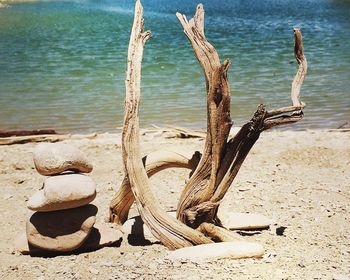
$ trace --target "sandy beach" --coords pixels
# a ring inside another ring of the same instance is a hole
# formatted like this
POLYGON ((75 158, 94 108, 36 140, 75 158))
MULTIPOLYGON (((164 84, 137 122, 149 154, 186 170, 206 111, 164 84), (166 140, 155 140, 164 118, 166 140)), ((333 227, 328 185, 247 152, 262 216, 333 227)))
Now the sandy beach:
MULTIPOLYGON (((227 259, 208 263, 174 262, 165 259, 168 250, 157 242, 146 245, 133 244, 125 233, 120 247, 107 247, 94 252, 50 258, 23 256, 13 251, 15 237, 25 231, 25 222, 32 213, 26 206, 26 202, 31 195, 41 187, 44 177, 36 172, 32 158, 32 151, 37 144, 33 143, 5 146, 0 146, 0 206, 1 216, 0 225, 2 234, 0 241, 0 279, 339 279, 349 279, 350 263, 350 182, 350 134, 321 130, 299 131, 280 131, 264 132, 248 156, 239 174, 225 198, 220 209, 221 213, 239 212, 263 214, 274 221, 269 229, 258 232, 243 232, 245 240, 261 243, 266 250, 263 259, 231 260, 227 259)), ((123 177, 121 158, 120 136, 112 134, 102 134, 93 139, 67 140, 71 144, 84 151, 94 164, 94 168, 90 176, 96 181, 98 193, 94 204, 99 208, 97 222, 104 222, 108 214, 108 205, 123 177)), ((155 195, 165 210, 175 210, 181 189, 188 175, 187 170, 171 169, 154 176, 151 181, 155 195)), ((181 148, 201 150, 205 141, 198 139, 167 139, 161 136, 147 135, 141 138, 142 150, 144 154, 160 149, 173 150, 181 148)), ((137 215, 137 209, 132 209, 130 216, 137 215)))

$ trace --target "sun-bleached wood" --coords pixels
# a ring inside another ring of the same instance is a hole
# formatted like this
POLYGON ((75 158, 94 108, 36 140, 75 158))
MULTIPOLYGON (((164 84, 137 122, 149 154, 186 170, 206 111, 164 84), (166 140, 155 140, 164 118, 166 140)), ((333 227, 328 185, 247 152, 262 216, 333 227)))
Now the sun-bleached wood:
POLYGON ((190 20, 180 13, 176 14, 203 70, 206 82, 207 100, 207 126, 206 139, 203 154, 190 164, 189 159, 179 154, 162 155, 141 159, 139 136, 139 109, 141 70, 141 65, 144 45, 150 36, 150 32, 143 32, 143 11, 139 0, 136 0, 134 22, 132 29, 128 52, 128 63, 126 83, 125 115, 122 136, 123 161, 126 175, 118 194, 111 204, 111 213, 110 220, 119 223, 124 223, 131 205, 135 199, 137 207, 144 222, 150 229, 153 235, 170 249, 174 249, 194 245, 209 243, 214 241, 233 240, 237 237, 224 229, 217 215, 218 207, 232 183, 250 150, 258 139, 261 132, 275 126, 299 121, 303 116, 302 108, 306 105, 300 101, 300 89, 307 71, 307 63, 303 52, 301 31, 294 28, 295 55, 299 68, 293 83, 291 92, 292 106, 267 111, 263 105, 259 105, 257 110, 249 122, 245 124, 233 138, 229 139, 229 134, 232 123, 230 116, 230 88, 227 78, 227 74, 230 63, 227 59, 221 64, 217 51, 207 40, 204 33, 204 5, 198 4, 194 17, 190 20), (177 209, 177 220, 166 214, 159 206, 151 192, 148 177, 168 167, 183 167, 192 169, 193 173, 181 194, 177 209))
POLYGON ((302 110, 305 105, 299 100, 300 89, 307 71, 307 65, 302 46, 302 37, 300 29, 294 29, 294 51, 299 67, 298 71, 292 85, 292 91, 291 95, 293 106, 285 107, 268 112, 263 105, 259 106, 252 119, 240 129, 236 136, 227 141, 231 125, 230 116, 230 91, 227 79, 227 72, 230 61, 226 60, 221 64, 216 50, 206 39, 204 32, 204 9, 201 4, 197 6, 196 15, 189 22, 184 14, 176 14, 183 27, 184 31, 192 46, 195 54, 203 70, 206 79, 207 99, 207 137, 203 154, 198 166, 182 193, 180 199, 177 210, 177 217, 183 222, 192 227, 197 228, 203 222, 212 223, 216 225, 222 225, 216 214, 221 201, 231 185, 248 153, 259 137, 262 131, 274 126, 299 121, 303 116, 302 110), (284 113, 293 113, 290 115, 280 115, 284 113))
MULTIPOLYGON (((176 152, 161 150, 149 154, 141 159, 144 165, 146 170, 147 176, 150 177, 159 172, 165 169, 172 168, 185 168, 189 169, 193 171, 198 164, 200 157, 200 153, 198 152, 186 151, 176 152)), ((132 193, 128 178, 129 177, 125 176, 118 191, 115 196, 112 200, 110 204, 110 210, 109 221, 119 224, 123 224, 127 220, 129 211, 131 207, 135 200, 133 193, 132 193)))
POLYGON ((160 208, 151 191, 147 174, 143 164, 140 150, 139 135, 139 101, 140 97, 141 65, 144 45, 151 35, 150 32, 144 32, 143 23, 143 8, 139 0, 136 0, 134 18, 128 51, 128 61, 126 81, 125 82, 126 88, 125 109, 124 122, 122 134, 122 151, 124 167, 135 199, 138 210, 144 222, 150 229, 153 235, 161 241, 164 245, 170 249, 175 249, 198 244, 209 243, 213 242, 197 231, 185 225, 171 216, 167 215, 165 211, 160 208))

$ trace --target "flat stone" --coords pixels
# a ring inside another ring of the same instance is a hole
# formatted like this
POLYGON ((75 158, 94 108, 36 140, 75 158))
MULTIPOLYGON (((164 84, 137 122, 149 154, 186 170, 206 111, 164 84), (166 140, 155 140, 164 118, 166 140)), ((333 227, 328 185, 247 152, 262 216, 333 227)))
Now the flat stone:
POLYGON ((93 201, 96 196, 96 185, 90 177, 80 174, 61 174, 63 175, 49 177, 44 181, 43 188, 34 194, 28 201, 27 206, 30 210, 44 212, 61 210, 74 208, 86 205, 93 201))
POLYGON ((132 235, 141 236, 148 239, 153 237, 153 236, 147 225, 145 225, 141 217, 142 216, 136 216, 127 220, 122 226, 122 230, 125 234, 132 235))
POLYGON ((231 230, 246 230, 265 229, 269 227, 272 222, 271 220, 264 216, 259 214, 237 213, 224 213, 221 218, 220 214, 218 215, 222 222, 225 227, 231 230))
POLYGON ((14 251, 24 255, 45 256, 52 255, 56 255, 68 253, 75 254, 75 253, 88 252, 96 250, 104 247, 117 245, 121 243, 122 238, 123 234, 120 230, 113 228, 105 224, 95 224, 90 233, 88 237, 79 248, 72 251, 60 252, 54 252, 38 248, 32 245, 28 242, 26 233, 20 234, 16 239, 14 245, 14 251))
POLYGON ((121 231, 106 224, 95 224, 88 238, 82 245, 78 250, 87 251, 95 250, 100 248, 114 245, 121 242, 123 235, 121 231))
POLYGON ((72 209, 48 212, 45 213, 39 212, 34 213, 26 223, 26 233, 28 241, 32 246, 51 251, 58 251, 60 252, 71 251, 80 247, 87 238, 96 220, 97 207, 92 204, 81 207, 72 209))
POLYGON ((167 259, 174 261, 202 262, 228 258, 232 259, 251 258, 261 258, 264 253, 264 249, 262 245, 256 243, 241 241, 234 241, 230 242, 226 242, 206 244, 183 248, 173 251, 168 254, 167 259))
POLYGON ((62 143, 42 143, 37 145, 33 153, 34 163, 36 168, 39 173, 46 176, 55 175, 62 173, 66 171, 70 171, 83 173, 87 173, 91 172, 93 168, 91 164, 83 153, 75 147, 71 145, 62 143))

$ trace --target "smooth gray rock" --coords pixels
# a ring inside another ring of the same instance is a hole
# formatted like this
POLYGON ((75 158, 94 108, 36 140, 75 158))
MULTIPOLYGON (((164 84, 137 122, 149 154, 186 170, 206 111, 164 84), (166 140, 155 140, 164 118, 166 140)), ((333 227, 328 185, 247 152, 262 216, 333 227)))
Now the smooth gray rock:
POLYGON ((46 176, 55 175, 62 173, 66 171, 70 171, 83 173, 87 173, 91 172, 93 168, 91 164, 83 153, 75 147, 71 145, 62 143, 42 143, 37 145, 33 153, 34 163, 36 168, 39 173, 46 176))
POLYGON ((61 210, 74 208, 86 205, 93 201, 96 196, 96 185, 90 177, 80 174, 61 174, 63 175, 49 177, 44 181, 43 188, 34 194, 27 202, 27 206, 30 210, 44 212, 61 210))
POLYGON ((97 207, 91 204, 79 208, 49 212, 45 213, 37 212, 32 215, 26 224, 26 234, 29 243, 34 246, 45 250, 62 252, 71 251, 80 247, 87 238, 96 220, 97 207))

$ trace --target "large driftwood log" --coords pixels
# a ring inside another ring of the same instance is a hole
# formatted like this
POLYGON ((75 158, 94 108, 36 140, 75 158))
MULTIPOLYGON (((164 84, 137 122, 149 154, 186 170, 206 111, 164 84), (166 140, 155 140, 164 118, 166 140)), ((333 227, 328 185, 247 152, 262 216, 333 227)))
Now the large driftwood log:
POLYGON ((194 18, 188 21, 185 15, 176 13, 192 46, 205 75, 207 95, 207 135, 203 154, 199 162, 194 161, 189 165, 189 158, 182 158, 162 156, 150 161, 148 166, 141 158, 139 140, 139 122, 138 115, 140 92, 141 66, 144 44, 150 36, 149 32, 143 32, 142 6, 138 0, 136 1, 134 22, 129 45, 126 88, 125 114, 122 138, 123 157, 126 175, 124 180, 115 200, 111 204, 111 220, 120 223, 125 221, 130 207, 134 199, 143 220, 158 239, 170 249, 216 241, 236 239, 236 236, 230 234, 227 230, 220 228, 221 223, 217 216, 217 211, 221 201, 231 185, 248 153, 259 137, 261 132, 275 126, 299 121, 303 116, 302 110, 305 105, 300 100, 300 89, 307 71, 307 63, 303 53, 301 30, 295 29, 294 34, 295 45, 294 50, 299 69, 293 82, 291 95, 293 106, 267 111, 264 106, 260 105, 251 120, 241 128, 233 138, 228 140, 230 130, 232 123, 230 117, 230 91, 227 75, 228 68, 230 63, 227 59, 221 64, 216 50, 207 40, 204 33, 204 10, 202 5, 198 5, 194 18), (177 210, 178 221, 167 215, 157 204, 151 192, 147 175, 151 176, 161 170, 171 167, 181 167, 195 169, 181 195, 177 210))

